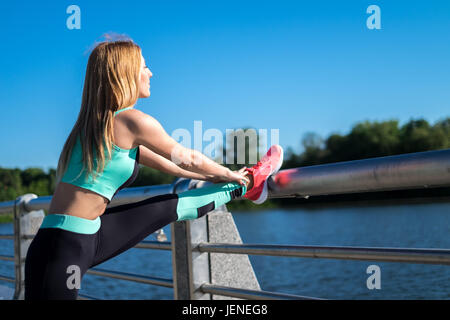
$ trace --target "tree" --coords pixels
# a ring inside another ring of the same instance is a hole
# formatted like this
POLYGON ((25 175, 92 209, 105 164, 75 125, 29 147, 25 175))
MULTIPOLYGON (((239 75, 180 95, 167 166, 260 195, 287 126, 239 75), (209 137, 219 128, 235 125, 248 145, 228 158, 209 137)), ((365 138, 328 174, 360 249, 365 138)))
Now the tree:
POLYGON ((302 165, 313 165, 320 164, 324 155, 323 145, 324 141, 317 133, 312 132, 308 132, 303 135, 302 142, 301 142, 304 149, 303 153, 300 158, 302 165))

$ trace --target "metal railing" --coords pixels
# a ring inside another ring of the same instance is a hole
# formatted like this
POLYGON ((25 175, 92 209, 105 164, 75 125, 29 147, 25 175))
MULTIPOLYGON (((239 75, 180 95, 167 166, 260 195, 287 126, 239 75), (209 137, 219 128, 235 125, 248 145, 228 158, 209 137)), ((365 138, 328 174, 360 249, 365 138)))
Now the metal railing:
POLYGON ((450 250, 444 249, 394 248, 359 247, 327 246, 310 246, 278 245, 264 245, 258 244, 254 245, 248 244, 243 245, 221 244, 200 244, 194 249, 200 252, 235 254, 243 254, 290 257, 335 259, 373 261, 396 262, 400 262, 426 264, 450 265, 450 250))
MULTIPOLYGON (((247 299, 319 299, 317 298, 212 284, 210 275, 204 275, 210 272, 209 259, 198 259, 203 254, 209 255, 214 253, 231 254, 336 259, 367 260, 412 263, 450 265, 450 249, 386 248, 359 247, 270 245, 253 244, 210 243, 206 241, 209 232, 208 224, 201 221, 209 215, 199 219, 176 222, 172 224, 172 241, 143 241, 134 248, 164 250, 171 250, 174 275, 175 279, 165 279, 95 268, 88 270, 89 274, 173 288, 175 299, 185 299, 210 298, 215 295, 247 299)), ((350 194, 369 192, 439 188, 450 188, 450 149, 399 155, 282 170, 268 180, 269 198, 306 198, 317 195, 350 194)), ((39 197, 28 194, 15 200, 0 203, 0 213, 15 212, 15 234, 0 235, 0 239, 15 239, 15 256, 0 256, 0 260, 16 262, 16 278, 0 275, 0 281, 16 282, 15 298, 19 298, 23 290, 23 274, 19 272, 23 265, 23 255, 18 244, 25 240, 30 241, 34 235, 21 234, 20 221, 21 217, 32 211, 47 209, 52 197, 39 197)), ((192 188, 209 186, 208 182, 179 179, 172 184, 146 187, 130 188, 120 191, 111 202, 111 206, 134 202, 161 194, 182 192, 192 188)), ((80 295, 80 299, 93 299, 94 297, 80 295)), ((164 234, 160 231, 159 235, 163 240, 164 234)), ((443 196, 450 199, 450 193, 443 196)))

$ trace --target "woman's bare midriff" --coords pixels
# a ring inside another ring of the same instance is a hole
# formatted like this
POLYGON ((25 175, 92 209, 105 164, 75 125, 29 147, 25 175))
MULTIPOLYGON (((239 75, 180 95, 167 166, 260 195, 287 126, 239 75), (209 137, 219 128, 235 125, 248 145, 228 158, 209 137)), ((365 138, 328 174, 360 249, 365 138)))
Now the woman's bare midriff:
POLYGON ((50 214, 62 214, 71 215, 92 220, 103 214, 108 204, 108 199, 92 191, 68 183, 60 182, 56 188, 52 198, 48 212, 50 214))
MULTIPOLYGON (((61 182, 56 186, 48 212, 50 214, 65 214, 93 220, 104 213, 109 202, 109 200, 101 195, 90 190, 66 183, 61 182)), ((134 137, 130 132, 125 124, 120 119, 126 111, 117 115, 114 119, 114 136, 118 138, 112 142, 119 146, 126 149, 130 149, 134 147, 134 137)))

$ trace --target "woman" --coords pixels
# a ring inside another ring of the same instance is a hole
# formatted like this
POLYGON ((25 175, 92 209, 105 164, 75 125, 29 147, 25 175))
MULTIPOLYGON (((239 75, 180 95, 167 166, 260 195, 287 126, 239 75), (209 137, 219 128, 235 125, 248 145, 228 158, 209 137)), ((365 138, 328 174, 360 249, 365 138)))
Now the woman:
POLYGON ((95 47, 90 55, 87 66, 80 113, 74 127, 65 143, 58 162, 56 187, 47 215, 32 242, 27 253, 25 269, 25 299, 77 299, 78 289, 67 280, 77 268, 82 276, 89 269, 133 247, 152 233, 173 222, 197 218, 240 196, 261 204, 267 197, 267 178, 281 167, 283 153, 280 146, 272 146, 268 153, 253 167, 233 171, 216 163, 199 152, 183 147, 168 135, 156 119, 134 108, 138 98, 149 98, 151 72, 146 66, 140 47, 130 40, 102 42, 95 47), (158 195, 135 203, 106 208, 116 193, 133 182, 137 175, 140 164, 152 167, 175 176, 216 182, 210 186, 175 194, 158 195))

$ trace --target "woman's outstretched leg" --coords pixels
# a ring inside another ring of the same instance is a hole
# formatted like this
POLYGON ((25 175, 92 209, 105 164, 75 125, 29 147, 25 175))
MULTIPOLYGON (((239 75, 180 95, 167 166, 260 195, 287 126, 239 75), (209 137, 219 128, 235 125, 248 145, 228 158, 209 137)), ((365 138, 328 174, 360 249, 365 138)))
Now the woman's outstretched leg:
POLYGON ((134 203, 122 205, 107 209, 101 217, 101 226, 98 232, 98 240, 96 252, 92 267, 97 265, 133 247, 149 235, 169 224, 176 221, 196 219, 202 216, 220 206, 236 198, 244 195, 247 191, 247 187, 234 182, 228 183, 219 183, 203 188, 190 190, 177 194, 166 194, 153 197, 134 203))
POLYGON ((240 185, 234 182, 228 183, 219 183, 208 187, 189 190, 179 194, 177 209, 178 221, 195 219, 200 217, 224 204, 225 204, 232 200, 245 195, 247 188, 245 185, 240 185))

